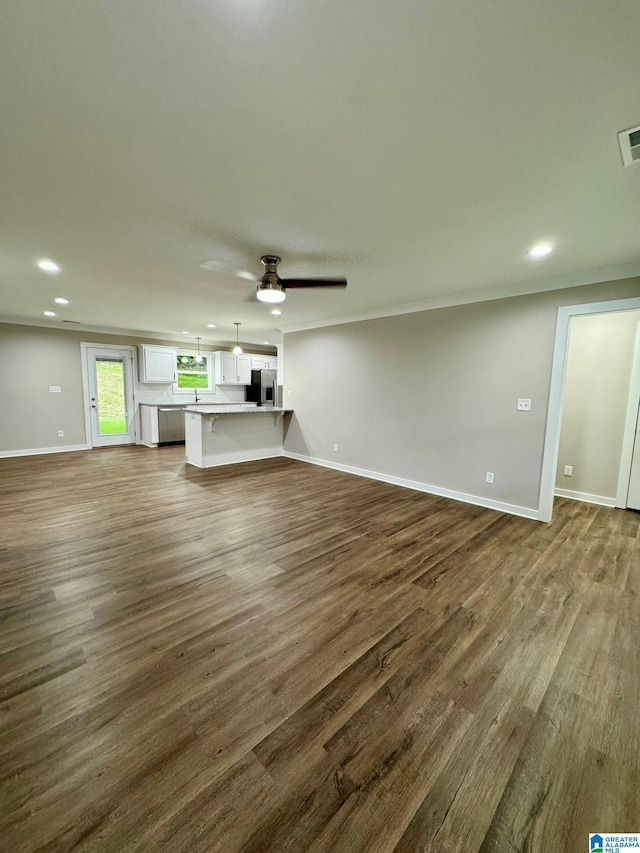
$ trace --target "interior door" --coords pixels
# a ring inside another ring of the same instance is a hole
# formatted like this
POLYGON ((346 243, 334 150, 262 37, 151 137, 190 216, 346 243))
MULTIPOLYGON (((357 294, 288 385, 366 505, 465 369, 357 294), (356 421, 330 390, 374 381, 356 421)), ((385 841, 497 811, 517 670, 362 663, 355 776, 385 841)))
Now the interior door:
POLYGON ((627 508, 640 510, 640 415, 636 423, 636 429, 628 491, 627 500, 627 508))
POLYGON ((89 409, 91 428, 91 443, 93 447, 130 444, 135 442, 135 417, 133 391, 133 358, 130 350, 107 347, 87 347, 86 353, 89 394, 89 409))

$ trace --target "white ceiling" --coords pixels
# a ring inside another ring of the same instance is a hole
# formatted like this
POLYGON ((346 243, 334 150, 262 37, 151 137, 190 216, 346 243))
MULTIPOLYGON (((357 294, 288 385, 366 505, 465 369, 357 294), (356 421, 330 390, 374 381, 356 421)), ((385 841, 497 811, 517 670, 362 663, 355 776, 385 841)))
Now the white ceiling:
POLYGON ((277 330, 316 325, 338 318, 380 315, 413 303, 443 304, 640 274, 640 164, 623 169, 616 132, 640 124, 640 2, 629 0, 330 0, 319 3, 279 0, 64 0, 24 0, 3 4, 0 13, 0 191, 0 319, 56 325, 63 318, 80 321, 80 328, 101 328, 174 337, 183 331, 230 341, 237 320, 245 342, 278 341, 277 330), (281 254, 281 276, 346 274, 350 283, 345 291, 290 291, 280 319, 254 300, 254 285, 227 272, 201 270, 201 263, 217 259, 227 270, 261 272, 260 254, 281 254), (540 240, 552 240, 557 250, 545 260, 531 261, 526 248, 540 240), (71 300, 52 322, 41 316, 58 294, 71 300), (59 276, 44 275, 34 265, 44 255, 63 266, 59 276))

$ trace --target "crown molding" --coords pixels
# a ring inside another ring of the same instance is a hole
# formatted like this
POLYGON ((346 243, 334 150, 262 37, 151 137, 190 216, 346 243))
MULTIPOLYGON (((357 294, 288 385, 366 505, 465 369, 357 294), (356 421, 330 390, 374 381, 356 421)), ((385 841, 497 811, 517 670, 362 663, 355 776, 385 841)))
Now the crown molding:
POLYGON ((426 311, 443 308, 534 294, 621 280, 640 276, 640 262, 597 270, 590 273, 576 273, 559 277, 552 284, 548 281, 527 282, 506 287, 496 287, 437 297, 428 300, 380 308, 369 311, 300 324, 283 325, 281 331, 285 334, 313 329, 426 311))

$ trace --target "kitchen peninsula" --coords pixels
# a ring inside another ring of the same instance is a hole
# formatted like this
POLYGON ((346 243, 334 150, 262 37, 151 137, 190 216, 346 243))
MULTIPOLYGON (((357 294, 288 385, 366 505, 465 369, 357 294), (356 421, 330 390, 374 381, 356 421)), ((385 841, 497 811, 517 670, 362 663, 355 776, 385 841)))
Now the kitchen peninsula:
POLYGON ((185 410, 185 434, 187 462, 197 467, 204 468, 280 456, 282 452, 285 422, 292 410, 278 407, 252 407, 228 405, 213 405, 209 406, 187 406, 185 410))

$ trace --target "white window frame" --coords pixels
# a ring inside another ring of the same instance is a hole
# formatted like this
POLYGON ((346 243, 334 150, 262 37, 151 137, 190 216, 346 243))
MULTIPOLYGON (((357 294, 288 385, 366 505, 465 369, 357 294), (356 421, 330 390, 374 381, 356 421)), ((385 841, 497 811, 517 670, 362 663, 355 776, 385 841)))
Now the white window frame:
POLYGON ((194 370, 185 370, 181 371, 178 366, 180 356, 197 357, 197 351, 192 350, 185 348, 178 348, 176 356, 176 380, 173 384, 173 394, 186 394, 193 395, 195 391, 206 393, 211 393, 215 391, 213 383, 213 370, 212 368, 213 354, 208 352, 200 353, 206 360, 207 370, 207 388, 180 388, 178 385, 178 377, 179 373, 192 373, 194 370))

